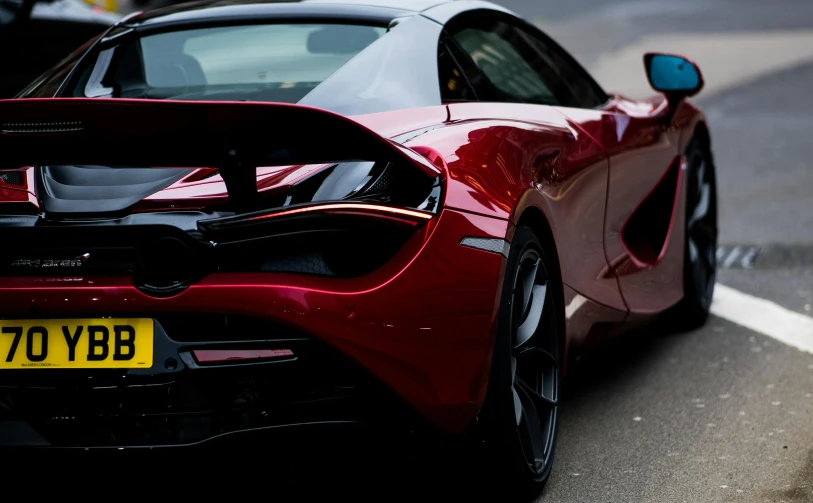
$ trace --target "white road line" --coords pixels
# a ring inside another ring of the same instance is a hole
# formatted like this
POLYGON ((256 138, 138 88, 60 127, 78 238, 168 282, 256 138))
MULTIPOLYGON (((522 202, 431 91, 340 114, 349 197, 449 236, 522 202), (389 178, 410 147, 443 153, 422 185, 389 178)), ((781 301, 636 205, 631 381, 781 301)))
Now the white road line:
POLYGON ((723 264, 723 268, 728 268, 732 265, 739 255, 740 251, 740 247, 736 247, 731 250, 731 251, 723 264))
POLYGON ((784 343, 801 351, 813 354, 813 318, 788 310, 770 301, 746 294, 721 284, 716 283, 711 311, 714 315, 784 343))
POLYGON ((723 247, 718 247, 716 251, 716 258, 718 263, 722 261, 725 256, 726 249, 723 247))
POLYGON ((741 261, 741 267, 744 269, 752 269, 754 266, 754 261, 759 251, 759 249, 755 247, 750 247, 744 255, 741 261))

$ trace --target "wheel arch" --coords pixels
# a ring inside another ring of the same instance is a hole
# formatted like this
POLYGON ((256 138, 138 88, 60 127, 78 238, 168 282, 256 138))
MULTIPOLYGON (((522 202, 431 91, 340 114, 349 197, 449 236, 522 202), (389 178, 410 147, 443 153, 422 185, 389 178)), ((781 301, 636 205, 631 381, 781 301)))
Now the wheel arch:
POLYGON ((693 138, 699 138, 702 142, 707 154, 711 154, 711 134, 707 119, 703 112, 695 106, 689 103, 684 103, 680 110, 682 118, 679 122, 680 126, 679 153, 684 153, 691 142, 693 138))
POLYGON ((711 147, 711 135, 707 124, 704 118, 697 121, 686 141, 684 147, 688 147, 692 139, 698 139, 704 152, 704 153, 708 155, 711 161, 711 156, 712 152, 711 147))
POLYGON ((711 144, 711 139, 709 130, 705 120, 699 120, 695 126, 694 131, 694 136, 701 139, 705 147, 710 148, 711 144))
POLYGON ((547 218, 540 208, 530 205, 524 209, 516 220, 515 226, 527 225, 536 233, 543 245, 550 248, 555 252, 555 257, 558 272, 559 265, 558 252, 555 245, 555 240, 552 229, 547 218))

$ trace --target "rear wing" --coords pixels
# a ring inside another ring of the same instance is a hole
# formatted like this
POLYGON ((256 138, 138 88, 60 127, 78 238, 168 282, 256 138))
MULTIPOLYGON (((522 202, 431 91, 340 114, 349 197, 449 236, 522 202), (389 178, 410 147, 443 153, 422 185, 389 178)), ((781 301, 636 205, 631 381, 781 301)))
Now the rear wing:
POLYGON ((212 166, 220 168, 232 204, 239 212, 251 210, 257 198, 256 167, 360 161, 388 161, 407 160, 431 177, 439 177, 440 171, 426 159, 412 150, 384 138, 362 125, 346 117, 321 109, 281 103, 200 102, 155 100, 51 98, 41 99, 0 100, 0 170, 35 165, 69 165, 86 164, 116 167, 191 167, 212 166))

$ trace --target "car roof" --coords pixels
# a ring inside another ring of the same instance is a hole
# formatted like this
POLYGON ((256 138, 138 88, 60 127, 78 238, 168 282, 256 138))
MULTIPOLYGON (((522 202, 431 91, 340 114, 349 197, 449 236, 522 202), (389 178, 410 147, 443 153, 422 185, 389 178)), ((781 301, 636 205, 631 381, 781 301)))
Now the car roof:
POLYGON ((211 22, 271 19, 301 19, 344 20, 387 24, 395 19, 416 14, 440 6, 451 4, 458 4, 461 10, 466 10, 469 4, 473 8, 487 6, 502 10, 498 6, 481 1, 461 0, 199 0, 193 2, 185 3, 134 14, 124 19, 122 25, 148 28, 211 22))

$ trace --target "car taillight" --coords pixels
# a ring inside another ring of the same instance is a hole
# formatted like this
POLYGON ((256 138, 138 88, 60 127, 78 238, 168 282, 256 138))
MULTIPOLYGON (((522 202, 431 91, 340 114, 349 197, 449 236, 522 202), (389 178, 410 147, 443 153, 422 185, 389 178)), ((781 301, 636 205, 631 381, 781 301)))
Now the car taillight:
POLYGON ((408 209, 371 204, 357 203, 330 203, 282 211, 275 213, 255 216, 251 220, 261 220, 304 213, 311 213, 319 211, 330 212, 339 212, 343 211, 358 212, 369 212, 373 214, 396 215, 406 217, 417 220, 428 220, 432 218, 432 214, 428 212, 418 211, 408 209))
POLYGON ((415 226, 432 218, 434 213, 423 211, 377 204, 354 202, 345 203, 326 203, 311 205, 304 205, 287 209, 276 209, 269 212, 261 212, 217 219, 200 221, 198 225, 199 229, 214 239, 222 238, 227 234, 248 237, 248 233, 242 231, 253 228, 262 229, 267 227, 270 232, 274 232, 273 226, 277 225, 283 227, 287 223, 296 222, 295 227, 303 230, 312 227, 309 222, 315 223, 324 221, 326 217, 349 215, 364 219, 385 219, 411 226, 415 226))
POLYGON ((205 240, 214 244, 217 262, 221 271, 246 271, 291 272, 340 277, 353 277, 372 271, 394 255, 416 230, 430 222, 441 207, 441 178, 432 178, 408 163, 345 162, 331 165, 295 185, 278 198, 285 203, 267 209, 198 222, 198 229, 205 240))

